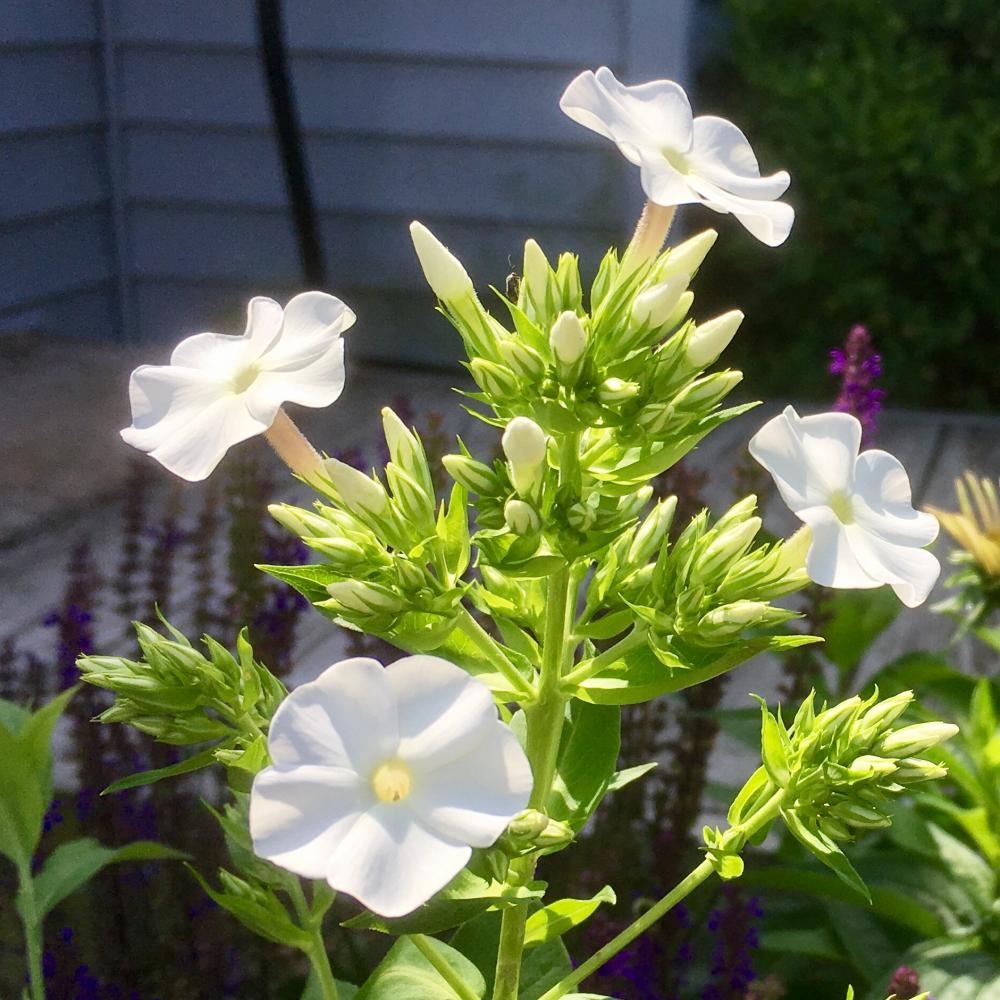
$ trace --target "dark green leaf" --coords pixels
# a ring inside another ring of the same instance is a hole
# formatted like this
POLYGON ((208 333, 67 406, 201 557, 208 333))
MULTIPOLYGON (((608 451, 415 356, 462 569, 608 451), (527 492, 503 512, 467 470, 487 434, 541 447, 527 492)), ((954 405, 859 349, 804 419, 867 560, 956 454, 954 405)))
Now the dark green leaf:
MULTIPOLYGON (((355 996, 355 1000, 446 1000, 454 997, 454 993, 431 964, 410 940, 403 938, 396 942, 355 996)), ((487 986, 482 975, 475 965, 452 947, 434 939, 428 939, 459 978, 476 997, 484 997, 487 986)))
POLYGON ((218 749, 231 746, 233 741, 226 741, 167 767, 147 771, 125 777, 115 782, 101 793, 104 795, 154 783, 164 779, 192 772, 214 764, 216 760, 215 753, 218 749))
POLYGON ((549 904, 532 914, 528 919, 524 939, 525 947, 535 947, 562 936, 570 930, 586 921, 602 903, 616 904, 617 900, 614 892, 610 886, 605 886, 590 899, 562 899, 549 904))

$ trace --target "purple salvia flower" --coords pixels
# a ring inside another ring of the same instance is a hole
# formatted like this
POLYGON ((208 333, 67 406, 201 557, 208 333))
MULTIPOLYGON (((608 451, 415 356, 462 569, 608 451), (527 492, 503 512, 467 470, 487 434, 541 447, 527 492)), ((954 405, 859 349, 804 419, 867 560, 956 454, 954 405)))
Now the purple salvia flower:
POLYGON ((863 430, 863 443, 869 443, 875 432, 877 416, 881 408, 885 393, 876 383, 882 372, 881 356, 874 351, 871 335, 865 326, 858 324, 850 330, 842 349, 835 349, 830 352, 829 374, 840 376, 841 384, 840 391, 834 406, 836 411, 852 413, 861 423, 863 430))

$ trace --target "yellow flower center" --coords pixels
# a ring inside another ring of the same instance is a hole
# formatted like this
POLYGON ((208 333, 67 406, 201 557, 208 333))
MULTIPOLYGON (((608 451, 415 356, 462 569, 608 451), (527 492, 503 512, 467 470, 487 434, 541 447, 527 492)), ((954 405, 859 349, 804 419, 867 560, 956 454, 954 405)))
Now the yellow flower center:
POLYGON ((245 392, 253 383, 257 378, 260 373, 256 365, 251 364, 237 372, 232 379, 232 391, 237 394, 245 392))
POLYGON ((661 150, 663 156, 672 167, 684 176, 690 172, 690 165, 684 155, 670 148, 665 148, 661 150))
POLYGON ((408 796, 411 790, 412 776, 410 769, 404 762, 397 758, 386 761, 375 770, 372 779, 372 783, 375 794, 382 802, 397 802, 408 796))
POLYGON ((853 509, 850 498, 842 491, 838 490, 832 494, 829 501, 829 505, 840 522, 846 525, 853 523, 855 519, 853 509))

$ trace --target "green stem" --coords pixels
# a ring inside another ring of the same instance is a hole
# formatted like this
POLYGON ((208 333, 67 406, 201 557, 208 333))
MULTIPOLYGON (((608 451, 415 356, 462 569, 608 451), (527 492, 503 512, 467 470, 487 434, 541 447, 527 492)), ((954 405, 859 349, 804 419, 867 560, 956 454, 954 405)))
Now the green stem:
MULTIPOLYGON (((535 701, 525 706, 527 726, 527 754, 534 778, 529 807, 545 812, 555 773, 564 716, 565 698, 560 691, 561 679, 569 629, 570 595, 576 593, 570 568, 566 566, 550 579, 542 653, 542 662, 535 701)), ((505 909, 502 916, 493 1000, 517 1000, 527 912, 525 905, 505 909)), ((534 874, 536 858, 523 858, 511 863, 512 874, 524 882, 530 881, 534 874)))
POLYGON ((436 949, 431 939, 422 934, 413 934, 408 937, 444 980, 460 1000, 480 1000, 470 987, 461 980, 455 971, 436 949))
POLYGON ((30 986, 30 995, 33 1000, 45 1000, 45 991, 42 964, 42 924, 38 917, 34 883, 29 866, 19 866, 19 906, 22 915, 30 986))
MULTIPOLYGON (((695 868, 672 890, 559 983, 544 994, 539 1000, 559 1000, 577 986, 638 937, 711 876, 715 870, 713 861, 706 859, 695 868)), ((759 809, 738 826, 748 839, 777 816, 785 793, 781 788, 773 794, 759 809)))
POLYGON ((332 896, 315 912, 307 901, 300 881, 296 879, 288 885, 289 894, 302 928, 310 934, 310 945, 305 951, 317 979, 323 1000, 339 1000, 339 995, 335 979, 332 972, 322 933, 322 919, 333 900, 332 896))
POLYGON ((631 650, 645 644, 646 640, 645 628, 635 627, 629 634, 599 655, 584 661, 563 677, 563 687, 577 685, 595 675, 631 650))
POLYGON ((462 608, 462 614, 458 620, 457 625, 463 632, 490 661, 511 685, 511 691, 517 696, 517 700, 525 700, 531 697, 531 693, 524 678, 503 651, 497 642, 487 633, 466 608, 462 608))

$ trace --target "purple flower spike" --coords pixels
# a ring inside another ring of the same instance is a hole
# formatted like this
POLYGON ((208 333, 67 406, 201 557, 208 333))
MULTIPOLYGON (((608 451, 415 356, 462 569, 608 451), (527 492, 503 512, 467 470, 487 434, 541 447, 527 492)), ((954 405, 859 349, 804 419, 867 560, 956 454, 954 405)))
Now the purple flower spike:
POLYGON ((874 351, 871 335, 865 326, 858 324, 851 329, 842 349, 832 349, 830 355, 829 374, 841 376, 840 392, 834 405, 835 410, 852 414, 861 422, 863 430, 863 443, 869 444, 876 431, 876 421, 885 393, 875 383, 882 373, 881 356, 874 351))

